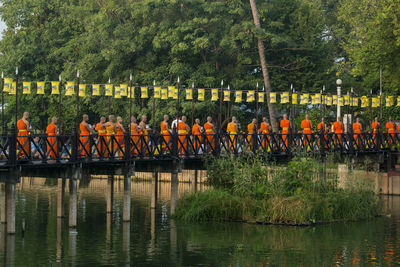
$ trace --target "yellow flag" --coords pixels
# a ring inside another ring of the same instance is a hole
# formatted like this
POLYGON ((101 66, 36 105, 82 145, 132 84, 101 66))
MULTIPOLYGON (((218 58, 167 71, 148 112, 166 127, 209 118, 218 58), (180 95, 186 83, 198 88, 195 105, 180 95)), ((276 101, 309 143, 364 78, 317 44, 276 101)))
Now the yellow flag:
POLYGON ((127 97, 125 96, 127 96, 127 89, 128 85, 126 84, 120 84, 120 92, 121 96, 127 97))
POLYGON ((338 97, 338 102, 340 106, 344 106, 344 98, 342 97, 338 97))
POLYGON ((161 87, 154 87, 154 98, 161 98, 161 87))
POLYGON ((169 98, 173 98, 175 87, 176 86, 168 86, 168 96, 169 98))
POLYGON ((371 107, 373 107, 374 108, 379 106, 378 102, 378 98, 376 97, 372 97, 371 107))
POLYGON ((223 95, 224 93, 224 96, 223 101, 228 102, 230 101, 230 91, 228 90, 224 90, 223 95))
POLYGON ((178 99, 178 93, 179 95, 178 88, 174 88, 173 90, 173 94, 172 98, 174 99, 178 99))
POLYGON ((105 96, 113 96, 113 84, 105 84, 105 96))
POLYGON ((141 98, 148 98, 148 87, 141 87, 141 98))
POLYGON ((205 97, 205 89, 198 89, 198 101, 204 101, 205 97))
POLYGON ((333 105, 337 105, 338 103, 338 96, 337 95, 333 95, 332 97, 333 101, 333 105))
POLYGON ((292 96, 292 104, 296 104, 294 105, 298 104, 298 94, 297 93, 293 93, 292 96))
POLYGON ((42 95, 44 94, 45 82, 37 82, 37 93, 38 95, 42 95))
POLYGON ((92 87, 92 96, 100 96, 100 85, 98 84, 93 84, 92 87))
POLYGON ((127 94, 128 98, 130 98, 134 99, 135 97, 135 88, 133 85, 132 87, 128 87, 127 90, 127 94))
POLYGON ((328 106, 332 106, 333 100, 332 96, 326 96, 326 105, 328 106))
POLYGON ((11 88, 9 94, 12 95, 16 95, 16 82, 12 82, 11 84, 11 88))
POLYGON ((164 100, 168 99, 168 89, 164 88, 162 89, 161 90, 161 99, 164 100))
POLYGON ((67 96, 72 96, 74 93, 74 88, 75 82, 71 81, 66 83, 65 94, 67 96))
POLYGON ((344 105, 347 105, 345 106, 350 105, 350 95, 346 94, 348 95, 344 95, 344 105))
POLYGON ((289 92, 285 92, 281 93, 280 98, 281 96, 281 104, 284 104, 289 103, 289 92))
POLYGON ((265 93, 263 92, 258 92, 258 101, 259 103, 263 103, 265 99, 265 93))
POLYGON ((121 98, 121 90, 119 86, 116 86, 114 89, 114 98, 119 98, 117 99, 121 98))
POLYGON ((86 85, 87 84, 79 84, 79 97, 85 97, 86 85))
POLYGON ((192 100, 193 98, 192 89, 190 88, 186 89, 185 90, 186 100, 192 100))
POLYGON ((59 87, 60 83, 61 82, 56 81, 52 81, 54 82, 51 82, 51 95, 59 95, 60 93, 59 87))
MULTIPOLYGON (((246 102, 253 102, 255 99, 255 91, 253 90, 251 90, 247 92, 247 97, 246 102)), ((275 94, 275 103, 276 101, 276 92, 275 94)), ((271 103, 272 101, 272 96, 271 98, 271 103)), ((271 95, 273 94, 272 92, 271 95)))
POLYGON ((217 101, 218 99, 218 89, 211 89, 211 93, 212 97, 211 96, 211 101, 217 101))
POLYGON ((311 95, 311 104, 314 105, 315 103, 315 95, 311 95))
POLYGON ((361 107, 364 108, 369 106, 369 101, 368 97, 364 96, 362 96, 361 99, 361 107))
MULTIPOLYGON (((277 101, 276 93, 275 92, 271 92, 270 95, 270 103, 276 103, 277 101)), ((247 102, 251 102, 249 101, 247 100, 247 102)))
POLYGON ((394 97, 392 96, 386 96, 386 101, 385 105, 386 107, 390 107, 394 105, 394 97))
POLYGON ((31 92, 31 82, 23 82, 23 94, 30 94, 31 92))
POLYGON ((13 80, 13 78, 4 78, 4 87, 3 92, 5 93, 9 93, 11 89, 13 80))
POLYGON ((235 102, 238 103, 242 102, 242 91, 235 91, 235 102))
POLYGON ((305 105, 309 103, 309 94, 302 94, 300 100, 300 104, 305 105))
POLYGON ((400 96, 397 96, 397 106, 400 106, 400 96))
POLYGON ((316 104, 321 104, 321 95, 322 94, 319 93, 315 94, 314 98, 315 96, 315 104, 318 105, 316 104))
POLYGON ((358 106, 358 98, 357 97, 353 97, 352 100, 352 106, 358 106))

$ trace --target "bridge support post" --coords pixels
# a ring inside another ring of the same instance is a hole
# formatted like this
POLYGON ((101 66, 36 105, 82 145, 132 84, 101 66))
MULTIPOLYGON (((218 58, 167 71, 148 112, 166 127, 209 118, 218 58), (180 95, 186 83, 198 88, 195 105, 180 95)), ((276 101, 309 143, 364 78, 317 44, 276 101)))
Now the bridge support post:
POLYGON ((124 255, 125 261, 125 262, 127 265, 131 264, 130 259, 130 222, 126 221, 124 221, 122 227, 123 236, 122 239, 122 250, 124 255))
POLYGON ((6 207, 7 211, 6 212, 7 230, 7 234, 15 234, 15 208, 16 194, 15 187, 16 187, 15 183, 11 182, 6 182, 5 186, 6 200, 6 207))
POLYGON ((114 190, 114 176, 112 175, 111 174, 108 178, 107 188, 106 192, 107 196, 106 195, 107 203, 106 212, 108 213, 112 213, 113 206, 114 190))
POLYGON ((153 255, 155 251, 156 231, 156 211, 155 209, 151 209, 150 220, 150 229, 151 233, 150 244, 150 255, 153 255))
POLYGON ((69 227, 72 228, 76 228, 77 224, 77 179, 73 178, 72 177, 69 181, 69 227))
POLYGON ((151 199, 151 209, 155 209, 157 205, 157 201, 158 177, 158 172, 154 172, 152 177, 151 192, 152 192, 151 199))
POLYGON ((58 180, 58 184, 57 201, 57 217, 59 218, 63 218, 64 216, 64 204, 65 186, 65 179, 63 178, 59 178, 58 180))
POLYGON ((131 177, 130 173, 126 173, 124 179, 124 197, 123 216, 123 222, 130 222, 131 212, 131 177))
POLYGON ((176 207, 177 203, 178 195, 178 173, 179 172, 175 171, 171 173, 171 191, 170 210, 172 216, 175 212, 176 207))
POLYGON ((1 186, 1 223, 4 224, 5 224, 7 220, 6 219, 6 198, 5 183, 2 183, 1 186))
POLYGON ((193 192, 197 192, 198 176, 198 170, 194 170, 194 176, 192 177, 192 181, 191 181, 193 192))
POLYGON ((62 262, 63 250, 63 218, 59 218, 61 217, 57 218, 57 228, 56 247, 56 261, 57 263, 61 263, 62 262))

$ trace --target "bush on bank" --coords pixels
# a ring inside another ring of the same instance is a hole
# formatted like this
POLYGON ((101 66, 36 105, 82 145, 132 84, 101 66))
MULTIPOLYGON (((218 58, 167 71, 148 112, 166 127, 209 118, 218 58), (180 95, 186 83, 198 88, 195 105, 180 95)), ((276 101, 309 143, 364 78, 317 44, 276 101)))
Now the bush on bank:
POLYGON ((321 163, 310 157, 298 157, 290 161, 285 167, 280 166, 266 165, 262 159, 256 158, 240 159, 229 157, 207 162, 207 183, 213 188, 203 192, 189 193, 179 200, 175 217, 188 221, 233 221, 237 220, 250 221, 259 221, 269 223, 305 224, 338 220, 354 220, 368 218, 379 215, 381 209, 378 196, 367 186, 362 184, 347 185, 345 189, 339 186, 337 174, 326 170, 321 163))

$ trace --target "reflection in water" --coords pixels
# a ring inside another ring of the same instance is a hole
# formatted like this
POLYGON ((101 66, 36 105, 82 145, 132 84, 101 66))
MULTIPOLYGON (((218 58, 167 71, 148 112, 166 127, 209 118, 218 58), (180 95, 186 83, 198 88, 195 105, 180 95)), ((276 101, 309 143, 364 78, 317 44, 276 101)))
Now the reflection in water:
MULTIPOLYGON (((93 179, 82 188, 78 182, 78 191, 81 202, 85 201, 85 205, 78 205, 76 230, 70 231, 67 221, 57 217, 57 205, 49 205, 58 201, 57 183, 44 185, 44 179, 22 179, 21 184, 17 184, 16 225, 20 227, 22 218, 25 218, 27 227, 23 241, 19 230, 15 236, 5 234, 5 225, 1 224, 0 241, 0 265, 26 266, 27 261, 34 266, 162 266, 190 266, 197 265, 220 266, 301 266, 398 265, 400 261, 400 197, 383 197, 386 212, 392 215, 358 222, 338 223, 301 228, 296 227, 271 226, 236 223, 209 223, 197 224, 171 220, 169 201, 172 194, 169 182, 159 182, 157 209, 151 209, 152 182, 132 182, 131 191, 131 222, 123 222, 124 191, 123 180, 114 179, 114 212, 107 212, 107 200, 104 195, 110 185, 108 179, 93 179), (26 202, 21 205, 21 198, 26 202)), ((186 192, 194 189, 192 183, 180 183, 176 191, 179 197, 186 192)))

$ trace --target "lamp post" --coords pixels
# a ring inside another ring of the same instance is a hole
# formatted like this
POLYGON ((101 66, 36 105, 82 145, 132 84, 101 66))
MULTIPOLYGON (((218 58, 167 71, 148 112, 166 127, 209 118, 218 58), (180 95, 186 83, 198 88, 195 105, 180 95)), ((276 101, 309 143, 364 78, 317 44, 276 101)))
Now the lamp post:
POLYGON ((155 90, 156 81, 154 79, 153 81, 153 94, 152 109, 153 110, 152 112, 153 128, 153 132, 151 133, 155 133, 156 122, 155 117, 155 90))
POLYGON ((223 90, 223 86, 224 82, 225 81, 221 80, 221 88, 220 99, 220 103, 219 118, 218 117, 219 123, 218 127, 221 134, 222 130, 221 132, 222 124, 222 106, 223 90))
POLYGON ((294 117, 293 102, 292 98, 294 90, 293 84, 291 84, 290 91, 290 95, 289 99, 290 103, 290 118, 291 122, 290 125, 292 135, 294 132, 295 134, 294 123, 294 117))
POLYGON ((256 120, 258 124, 258 105, 259 101, 258 92, 259 84, 257 81, 256 88, 256 97, 255 95, 256 99, 256 120))
POLYGON ((79 82, 80 74, 78 69, 76 74, 77 82, 77 90, 76 97, 77 113, 76 119, 77 121, 77 130, 79 127, 79 103, 80 105, 79 100, 79 82))
POLYGON ((326 107, 326 103, 325 88, 325 84, 322 89, 322 94, 321 92, 322 100, 323 116, 324 120, 325 118, 326 107))
MULTIPOLYGON (((108 96, 108 115, 112 114, 111 113, 111 106, 110 108, 111 104, 110 101, 111 103, 111 96, 108 96)), ((109 77, 108 82, 109 85, 111 83, 111 79, 109 77)))
MULTIPOLYGON (((265 95, 264 96, 264 97, 262 109, 262 113, 261 116, 263 120, 265 108, 265 104, 266 98, 265 100, 265 95)), ((265 94, 265 90, 264 86, 263 85, 262 92, 265 94)))
POLYGON ((131 124, 130 121, 131 123, 132 111, 132 74, 131 72, 129 79, 129 89, 130 87, 129 93, 129 97, 128 95, 129 99, 129 128, 131 124))
POLYGON ((341 95, 341 89, 342 81, 341 79, 337 79, 336 81, 337 87, 337 95, 338 99, 337 104, 337 117, 338 119, 341 115, 341 111, 340 102, 339 100, 341 95))
POLYGON ((16 78, 16 83, 15 87, 16 93, 16 98, 15 113, 15 125, 17 124, 18 116, 18 67, 16 67, 16 72, 15 70, 16 78))
POLYGON ((382 101, 383 103, 382 98, 382 86, 383 88, 382 81, 382 66, 380 66, 380 100, 379 98, 380 106, 380 123, 382 123, 382 101))
POLYGON ((229 92, 229 100, 227 104, 228 106, 227 114, 227 118, 229 118, 231 115, 231 98, 230 100, 231 94, 230 90, 230 86, 229 83, 227 88, 229 92))
POLYGON ((194 83, 192 83, 192 96, 191 103, 192 115, 192 119, 191 117, 192 121, 192 125, 196 124, 194 122, 194 101, 193 97, 194 93, 193 95, 194 87, 194 83))
POLYGON ((58 118, 61 123, 61 93, 62 77, 60 73, 59 78, 59 92, 58 103, 59 101, 58 106, 58 118))
POLYGON ((5 128, 4 113, 4 74, 2 71, 1 76, 2 87, 1 102, 1 106, 2 104, 1 108, 3 109, 1 109, 2 125, 2 134, 6 133, 5 132, 5 128))

